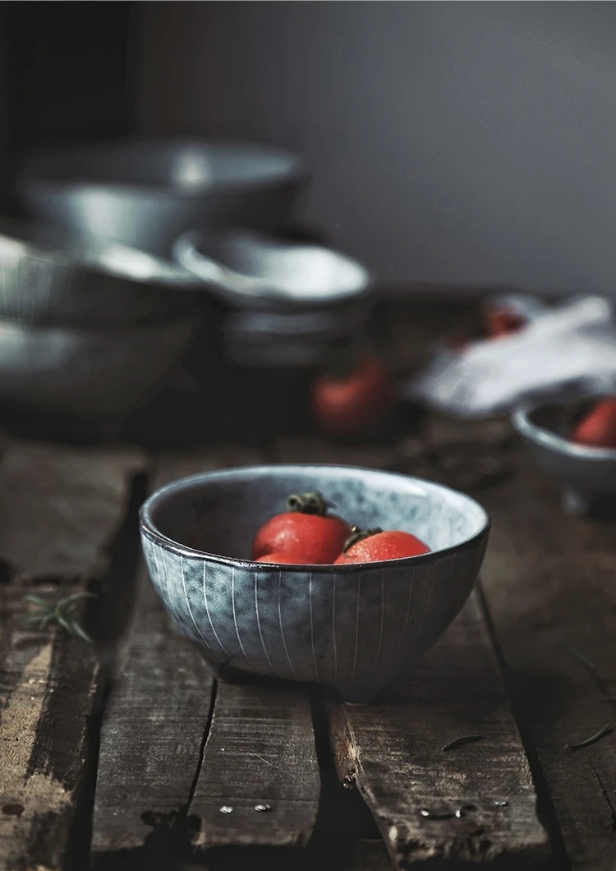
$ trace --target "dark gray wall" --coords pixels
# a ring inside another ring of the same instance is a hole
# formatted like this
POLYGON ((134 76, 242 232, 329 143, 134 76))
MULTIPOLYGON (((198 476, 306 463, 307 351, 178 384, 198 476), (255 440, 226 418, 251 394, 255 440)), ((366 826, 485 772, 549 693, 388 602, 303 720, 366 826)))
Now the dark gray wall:
POLYGON ((610 3, 151 3, 145 13, 141 50, 139 114, 142 131, 187 132, 255 138, 295 146, 305 152, 316 172, 304 216, 324 227, 338 244, 365 260, 388 280, 456 283, 501 282, 532 288, 610 291, 616 287, 616 4, 610 3))

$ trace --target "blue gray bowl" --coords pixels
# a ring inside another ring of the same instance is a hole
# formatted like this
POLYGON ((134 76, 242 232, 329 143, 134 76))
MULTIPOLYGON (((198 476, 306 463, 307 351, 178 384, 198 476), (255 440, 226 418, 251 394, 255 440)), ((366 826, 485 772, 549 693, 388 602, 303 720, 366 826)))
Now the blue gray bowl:
POLYGON ((595 502, 600 499, 616 497, 616 449, 588 447, 571 442, 567 437, 572 425, 576 410, 582 404, 588 404, 602 396, 595 395, 570 403, 545 403, 521 409, 515 412, 512 418, 513 425, 524 440, 528 450, 535 462, 563 486, 563 506, 569 513, 584 514, 591 510, 595 502))
POLYGON ((470 594, 483 559, 489 534, 489 516, 469 497, 439 485, 401 475, 349 467, 310 465, 254 466, 202 474, 177 481, 154 493, 140 511, 142 544, 151 579, 168 612, 184 633, 202 649, 205 659, 220 677, 237 670, 266 676, 327 684, 349 703, 368 703, 398 673, 408 669, 439 637, 461 609, 470 594), (379 527, 411 531, 433 548, 429 554, 371 564, 290 566, 255 563, 249 559, 253 536, 265 520, 282 510, 289 493, 318 490, 337 506, 335 512, 363 528, 379 527))

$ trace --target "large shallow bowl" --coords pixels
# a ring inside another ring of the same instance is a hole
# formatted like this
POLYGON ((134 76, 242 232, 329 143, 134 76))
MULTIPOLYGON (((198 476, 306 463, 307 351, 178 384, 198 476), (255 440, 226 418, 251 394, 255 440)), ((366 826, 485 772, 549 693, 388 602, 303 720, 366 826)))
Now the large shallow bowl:
POLYGON ((616 449, 587 447, 573 443, 566 437, 571 427, 576 408, 581 404, 601 398, 599 394, 569 403, 546 403, 517 410, 512 417, 514 426, 525 442, 529 452, 537 464, 558 481, 563 486, 563 506, 572 513, 585 513, 590 510, 597 499, 607 497, 616 497, 616 449))
POLYGON ((23 323, 104 328, 112 326, 127 326, 168 317, 188 309, 193 301, 191 293, 201 282, 171 260, 165 260, 108 240, 85 239, 72 232, 25 222, 3 222, 0 226, 0 315, 23 323))
POLYGON ((196 326, 193 319, 182 318, 168 323, 138 327, 117 331, 95 331, 48 327, 31 327, 0 320, 0 399, 57 412, 89 416, 119 415, 130 411, 147 401, 161 386, 186 354, 196 326))
POLYGON ((222 676, 230 669, 294 680, 315 681, 332 686, 347 702, 368 703, 398 672, 410 668, 418 657, 436 641, 463 606, 471 591, 488 543, 489 521, 485 511, 471 498, 436 484, 395 474, 348 467, 283 465, 251 467, 192 476, 164 487, 147 500, 140 512, 142 543, 151 579, 170 615, 188 637, 200 647, 208 663, 222 676), (337 512, 361 526, 410 529, 429 544, 433 552, 412 558, 362 565, 281 566, 250 562, 250 544, 259 525, 282 508, 288 493, 318 490, 337 505, 337 512))
POLYGON ((288 222, 294 202, 306 175, 301 159, 295 154, 271 147, 234 142, 181 139, 150 139, 118 142, 74 149, 34 158, 27 163, 18 180, 18 194, 30 213, 43 221, 63 225, 79 232, 112 238, 124 244, 161 255, 169 255, 175 237, 189 228, 239 222, 250 226, 279 228, 288 222))

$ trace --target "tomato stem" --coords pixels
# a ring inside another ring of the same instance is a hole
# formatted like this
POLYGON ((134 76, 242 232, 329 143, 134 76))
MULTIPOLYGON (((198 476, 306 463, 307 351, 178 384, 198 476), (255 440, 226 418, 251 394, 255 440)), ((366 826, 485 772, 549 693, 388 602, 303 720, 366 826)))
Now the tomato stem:
POLYGON ((378 527, 366 530, 362 530, 356 526, 351 526, 351 534, 344 543, 343 552, 345 552, 358 542, 372 536, 383 532, 382 528, 378 527))
POLYGON ((328 506, 327 502, 319 491, 302 494, 293 494, 289 496, 286 503, 288 511, 322 516, 326 515, 328 506))

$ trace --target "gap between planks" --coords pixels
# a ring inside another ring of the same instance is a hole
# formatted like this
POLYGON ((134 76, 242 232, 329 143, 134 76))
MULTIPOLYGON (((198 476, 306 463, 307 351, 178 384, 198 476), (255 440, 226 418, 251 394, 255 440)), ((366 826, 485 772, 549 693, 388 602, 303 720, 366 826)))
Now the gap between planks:
MULTIPOLYGON (((217 684, 214 711, 211 711, 215 682, 196 648, 173 629, 142 567, 140 574, 140 589, 134 622, 130 630, 120 675, 111 695, 103 719, 93 825, 93 855, 102 866, 114 852, 143 850, 184 860, 198 849, 230 844, 263 844, 285 846, 307 843, 317 817, 320 783, 307 687, 273 686, 262 692, 248 684, 217 684), (261 814, 253 809, 259 803, 272 805, 272 810, 261 814), (226 805, 234 808, 232 813, 224 814, 218 809, 226 805)), ((211 469, 263 462, 261 455, 246 448, 229 446, 159 458, 151 488, 186 475, 211 469)))
POLYGON ((21 871, 25 868, 60 869, 68 849, 84 775, 88 746, 88 723, 94 709, 98 686, 99 669, 93 652, 88 646, 57 629, 43 631, 22 628, 27 609, 23 596, 32 592, 52 602, 68 594, 85 590, 89 583, 104 576, 109 563, 109 548, 126 515, 132 477, 142 470, 144 459, 139 450, 70 448, 34 443, 24 443, 3 439, 0 471, 0 558, 5 565, 5 582, 0 585, 1 614, 0 667, 0 870, 21 871))

